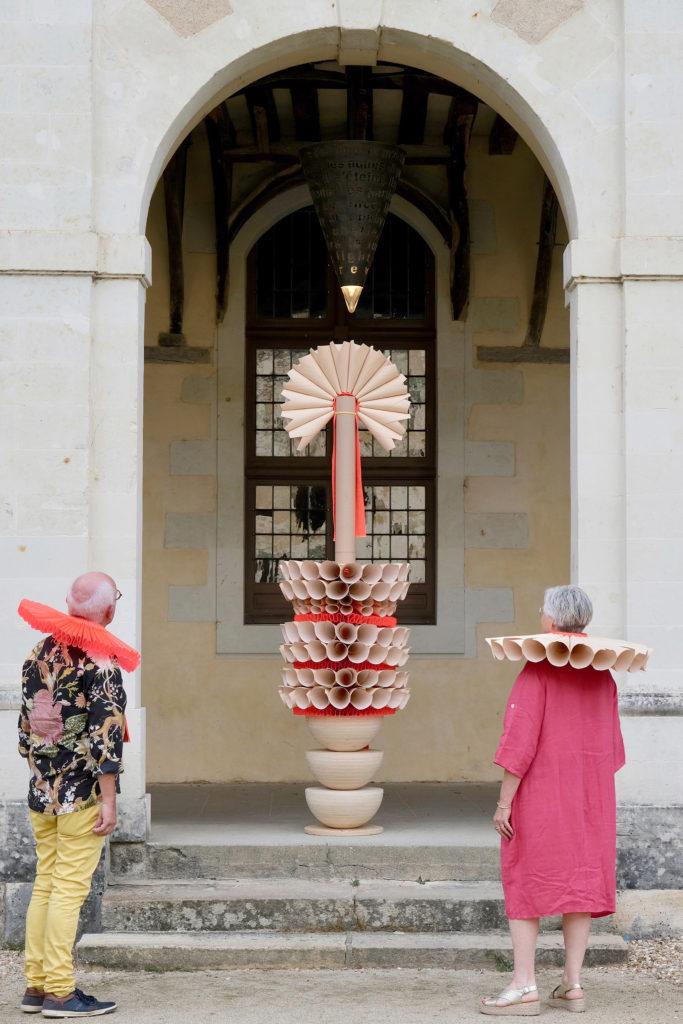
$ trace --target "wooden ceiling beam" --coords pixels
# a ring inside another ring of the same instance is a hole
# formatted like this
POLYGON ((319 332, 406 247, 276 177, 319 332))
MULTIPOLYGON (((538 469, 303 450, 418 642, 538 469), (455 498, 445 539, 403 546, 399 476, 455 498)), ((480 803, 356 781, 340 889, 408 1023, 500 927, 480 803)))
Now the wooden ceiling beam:
POLYGON ((179 146, 169 161, 163 173, 163 182, 168 248, 169 282, 169 330, 159 334, 159 344, 165 347, 179 347, 185 344, 183 332, 184 304, 184 274, 182 242, 184 215, 187 164, 187 153, 192 140, 189 135, 179 146))
POLYGON ((229 272, 229 249, 228 228, 232 196, 233 174, 233 162, 231 154, 236 144, 236 132, 228 111, 226 103, 222 103, 208 114, 205 120, 209 149, 213 183, 216 254, 216 276, 215 315, 216 323, 222 323, 226 311, 227 287, 229 272))
POLYGON ((346 71, 347 95, 347 138, 352 139, 366 140, 371 141, 373 137, 373 81, 372 68, 363 66, 347 66, 346 71))
POLYGON ((491 129, 489 137, 489 155, 511 155, 514 150, 518 135, 516 131, 501 115, 497 114, 491 129))
POLYGON ((272 143, 279 142, 281 136, 279 120, 272 89, 260 84, 246 88, 244 92, 250 116, 254 143, 261 152, 268 152, 272 143))
POLYGON ((411 144, 420 145, 424 142, 424 138, 428 107, 429 92, 423 80, 413 76, 406 76, 404 83, 398 137, 398 145, 411 144))
POLYGON ((449 214, 453 232, 451 278, 451 295, 452 315, 454 320, 465 319, 469 302, 471 266, 471 250, 469 209, 465 178, 470 138, 477 107, 461 97, 453 97, 445 132, 445 140, 450 147, 451 157, 447 170, 449 214))
POLYGON ((290 86, 290 91, 295 128, 295 140, 302 142, 315 142, 320 140, 320 127, 318 93, 317 89, 314 85, 307 82, 299 82, 290 86))

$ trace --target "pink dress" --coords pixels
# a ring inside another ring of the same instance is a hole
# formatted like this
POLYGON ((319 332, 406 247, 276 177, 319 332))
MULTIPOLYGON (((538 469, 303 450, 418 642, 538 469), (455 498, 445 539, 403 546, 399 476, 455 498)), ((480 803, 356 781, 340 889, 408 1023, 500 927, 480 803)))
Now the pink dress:
POLYGON ((570 667, 556 668, 545 661, 524 666, 513 687, 506 708, 503 732, 494 762, 522 779, 510 809, 513 839, 501 839, 501 869, 507 917, 514 919, 587 911, 595 918, 615 912, 616 811, 614 773, 626 762, 618 714, 616 685, 610 673, 589 667, 578 671, 570 667))

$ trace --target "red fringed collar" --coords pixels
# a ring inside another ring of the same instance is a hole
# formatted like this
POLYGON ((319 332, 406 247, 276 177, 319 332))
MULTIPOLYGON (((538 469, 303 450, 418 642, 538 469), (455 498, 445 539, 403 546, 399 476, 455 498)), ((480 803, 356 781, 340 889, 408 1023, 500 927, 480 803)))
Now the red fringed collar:
POLYGON ((51 635, 59 642, 77 646, 93 658, 115 658, 120 667, 129 672, 134 671, 140 663, 140 653, 116 637, 103 626, 85 619, 70 615, 43 604, 23 599, 20 604, 18 610, 20 616, 30 626, 40 632, 51 635))

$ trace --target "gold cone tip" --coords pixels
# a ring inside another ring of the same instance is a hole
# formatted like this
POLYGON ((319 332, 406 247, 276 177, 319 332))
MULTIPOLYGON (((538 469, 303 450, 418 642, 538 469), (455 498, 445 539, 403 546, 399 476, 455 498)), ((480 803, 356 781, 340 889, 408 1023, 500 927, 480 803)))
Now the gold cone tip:
POLYGON ((341 288, 348 311, 351 313, 355 312, 357 306, 364 286, 354 285, 342 285, 341 288))

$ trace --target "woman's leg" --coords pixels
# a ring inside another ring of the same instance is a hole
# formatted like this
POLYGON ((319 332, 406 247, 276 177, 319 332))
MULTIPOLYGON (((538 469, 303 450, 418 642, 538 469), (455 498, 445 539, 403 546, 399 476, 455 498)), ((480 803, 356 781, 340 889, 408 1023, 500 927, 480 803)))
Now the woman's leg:
POLYGON ((528 919, 509 919, 509 925, 513 944, 514 962, 514 970, 512 987, 521 988, 535 984, 535 958, 539 924, 539 918, 532 918, 528 919))
MULTIPOLYGON (((563 928, 565 951, 565 965, 562 981, 563 985, 571 985, 580 983, 580 975, 591 927, 591 917, 589 913, 565 913, 563 917, 563 928)), ((580 990, 575 989, 567 992, 566 998, 582 998, 584 993, 580 990)))

